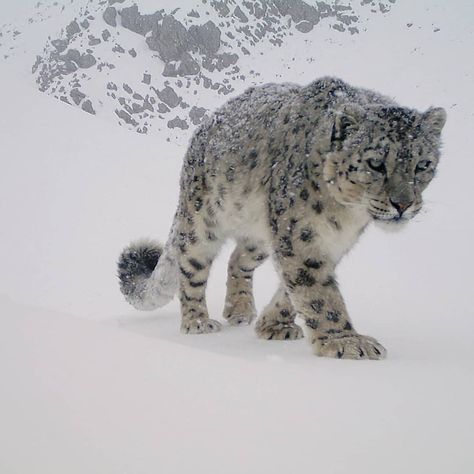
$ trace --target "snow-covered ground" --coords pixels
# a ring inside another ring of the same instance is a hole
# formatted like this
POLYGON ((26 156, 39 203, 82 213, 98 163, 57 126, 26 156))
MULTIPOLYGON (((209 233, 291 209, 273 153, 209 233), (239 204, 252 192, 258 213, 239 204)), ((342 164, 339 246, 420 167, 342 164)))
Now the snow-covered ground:
MULTIPOLYGON (((179 170, 185 146, 166 142, 162 137, 132 133, 99 116, 93 117, 38 92, 26 71, 24 57, 0 65, 0 260, 2 264, 0 275, 0 473, 37 474, 262 473, 324 472, 329 474, 364 473, 468 474, 474 471, 473 436, 474 361, 473 258, 474 222, 472 213, 474 66, 472 61, 474 9, 470 1, 401 1, 395 3, 390 14, 372 22, 365 32, 352 36, 321 29, 314 34, 315 62, 300 68, 280 69, 305 45, 303 36, 261 59, 269 76, 303 83, 326 73, 392 95, 401 103, 423 109, 430 105, 446 107, 448 114, 440 173, 426 193, 426 212, 396 235, 371 227, 340 267, 339 280, 357 329, 378 338, 389 350, 388 359, 380 362, 331 360, 313 357, 306 341, 258 341, 251 328, 224 328, 220 334, 185 337, 179 333, 177 302, 151 314, 137 313, 122 300, 115 276, 117 255, 129 240, 145 235, 165 240, 177 199, 179 170)), ((214 267, 209 287, 209 308, 218 319, 223 307, 225 263, 232 248, 229 244, 214 267)), ((268 263, 256 275, 257 306, 262 309, 276 287, 276 276, 268 263)))

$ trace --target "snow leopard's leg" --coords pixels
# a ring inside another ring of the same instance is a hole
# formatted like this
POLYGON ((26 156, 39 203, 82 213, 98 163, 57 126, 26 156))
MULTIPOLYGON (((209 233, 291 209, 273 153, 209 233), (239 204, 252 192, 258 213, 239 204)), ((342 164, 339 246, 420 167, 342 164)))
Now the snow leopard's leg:
POLYGON ((196 219, 186 219, 186 222, 181 224, 178 235, 177 256, 179 267, 179 294, 182 315, 181 332, 188 334, 199 334, 216 332, 221 329, 220 323, 209 318, 206 301, 206 287, 211 265, 222 243, 213 232, 204 230, 197 217, 196 219), (198 221, 196 225, 194 220, 198 221))
POLYGON ((256 311, 252 288, 253 284, 253 274, 255 269, 259 266, 267 259, 268 255, 263 243, 246 240, 239 240, 236 247, 231 256, 228 267, 227 290, 226 299, 223 316, 231 325, 250 324, 252 320, 256 317, 256 311))
POLYGON ((334 271, 335 265, 320 252, 315 242, 295 238, 299 233, 295 227, 292 238, 286 241, 284 246, 279 245, 280 239, 276 240, 275 256, 291 300, 296 311, 305 321, 309 339, 316 354, 322 356, 355 359, 381 359, 385 357, 386 351, 375 339, 367 336, 359 335, 354 329, 347 312, 345 304, 336 282, 334 271))
POLYGON ((256 331, 258 336, 263 339, 274 340, 295 340, 303 337, 303 333, 302 328, 295 323, 295 318, 297 314, 289 298, 285 286, 281 284, 276 293, 259 318, 256 324, 256 331))

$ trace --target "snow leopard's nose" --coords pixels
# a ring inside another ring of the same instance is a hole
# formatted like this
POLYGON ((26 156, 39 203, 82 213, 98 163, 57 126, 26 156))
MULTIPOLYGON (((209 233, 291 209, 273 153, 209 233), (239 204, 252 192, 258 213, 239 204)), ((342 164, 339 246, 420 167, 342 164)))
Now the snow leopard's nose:
POLYGON ((397 211, 399 215, 400 218, 404 212, 413 204, 413 201, 402 201, 398 202, 391 199, 390 200, 390 201, 393 206, 397 211))

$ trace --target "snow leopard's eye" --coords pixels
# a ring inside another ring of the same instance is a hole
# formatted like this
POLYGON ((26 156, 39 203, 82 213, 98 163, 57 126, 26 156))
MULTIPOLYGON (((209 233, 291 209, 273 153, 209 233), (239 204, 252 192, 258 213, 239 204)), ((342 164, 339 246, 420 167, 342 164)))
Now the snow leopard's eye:
POLYGON ((417 165, 415 171, 417 173, 419 173, 427 170, 430 166, 432 162, 430 161, 432 160, 421 160, 417 165))
POLYGON ((386 173, 386 170, 384 160, 380 158, 371 158, 367 160, 367 162, 368 166, 373 170, 380 173, 386 173))

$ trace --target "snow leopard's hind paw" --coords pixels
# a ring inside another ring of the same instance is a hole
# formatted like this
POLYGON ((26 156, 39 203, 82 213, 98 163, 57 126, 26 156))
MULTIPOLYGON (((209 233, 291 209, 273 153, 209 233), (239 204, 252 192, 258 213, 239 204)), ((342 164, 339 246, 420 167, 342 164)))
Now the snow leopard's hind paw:
POLYGON ((246 314, 236 314, 226 315, 225 318, 229 325, 234 326, 246 325, 250 325, 253 320, 254 320, 256 316, 255 314, 248 313, 246 314))
POLYGON ((223 317, 231 326, 250 325, 252 321, 256 318, 256 313, 255 309, 252 304, 246 301, 239 301, 235 302, 227 303, 224 310, 223 317))
POLYGON ((352 359, 359 360, 363 359, 380 360, 385 358, 387 353, 386 349, 372 337, 360 335, 350 335, 346 336, 332 337, 322 336, 326 339, 320 338, 316 339, 313 344, 315 354, 319 356, 330 357, 344 359, 352 359))
POLYGON ((303 338, 304 336, 302 328, 293 322, 284 322, 272 321, 268 322, 262 319, 262 322, 259 321, 256 326, 256 331, 259 338, 269 340, 295 340, 303 338))
POLYGON ((221 329, 221 324, 217 321, 207 318, 194 318, 192 319, 183 320, 181 324, 181 332, 185 334, 203 334, 219 332, 221 329))

